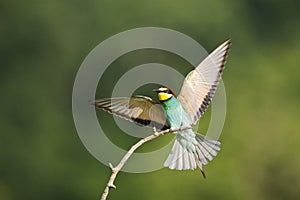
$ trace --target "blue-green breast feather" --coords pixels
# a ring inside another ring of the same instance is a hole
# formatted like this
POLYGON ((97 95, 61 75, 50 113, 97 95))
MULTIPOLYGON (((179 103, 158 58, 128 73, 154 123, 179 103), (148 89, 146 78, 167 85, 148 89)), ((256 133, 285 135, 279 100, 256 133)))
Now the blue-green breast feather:
MULTIPOLYGON (((188 126, 189 122, 187 114, 183 108, 180 102, 176 97, 172 96, 169 100, 162 102, 163 109, 165 113, 167 119, 171 127, 171 128, 176 129, 174 128, 179 128, 182 126, 188 126)), ((177 138, 182 146, 188 150, 190 152, 195 152, 196 150, 194 145, 198 144, 195 138, 195 133, 190 129, 182 131, 173 133, 176 134, 177 138)))

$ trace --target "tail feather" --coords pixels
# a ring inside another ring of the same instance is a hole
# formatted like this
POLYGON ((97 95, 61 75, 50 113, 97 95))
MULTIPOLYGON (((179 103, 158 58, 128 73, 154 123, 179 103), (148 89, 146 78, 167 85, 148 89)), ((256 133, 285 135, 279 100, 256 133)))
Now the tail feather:
MULTIPOLYGON (((177 168, 177 170, 186 170, 191 168, 190 165, 189 158, 187 150, 183 148, 179 142, 178 142, 177 146, 183 149, 183 153, 180 157, 179 159, 182 159, 183 164, 183 168, 181 169, 177 168)), ((175 157, 174 159, 176 159, 175 157)))
POLYGON ((206 175, 203 168, 201 161, 198 159, 197 158, 197 153, 194 153, 195 158, 197 165, 199 168, 204 178, 206 178, 206 175))
POLYGON ((194 154, 192 154, 187 151, 187 149, 183 148, 181 144, 180 144, 178 140, 175 140, 172 150, 164 164, 164 166, 168 167, 171 169, 182 170, 195 169, 196 167, 196 162, 194 156, 190 156, 194 154))
POLYGON ((217 145, 219 148, 221 143, 221 142, 217 140, 210 138, 201 134, 196 134, 196 139, 202 141, 206 141, 207 144, 210 144, 214 146, 217 145))
POLYGON ((196 162, 194 155, 195 154, 188 153, 190 163, 190 167, 191 169, 195 169, 197 167, 196 162))
POLYGON ((205 157, 205 156, 200 149, 200 147, 198 146, 196 146, 196 153, 198 154, 196 154, 203 165, 209 164, 208 163, 208 162, 205 157))
POLYGON ((193 152, 188 151, 187 149, 182 146, 180 142, 176 139, 173 146, 172 150, 164 164, 164 166, 171 168, 169 169, 186 170, 194 169, 198 166, 202 173, 204 177, 206 177, 202 166, 208 164, 208 160, 211 161, 217 154, 220 149, 220 142, 216 140, 209 138, 199 134, 196 134, 195 138, 197 142, 195 146, 195 151, 193 152))
MULTIPOLYGON (((177 162, 177 168, 179 169, 183 169, 183 159, 178 159, 177 162)), ((183 148, 179 148, 178 153, 179 151, 179 155, 182 155, 183 153, 183 148)))
POLYGON ((221 149, 220 147, 220 143, 221 145, 220 141, 212 139, 208 137, 204 136, 200 134, 196 134, 196 140, 200 143, 205 145, 204 147, 210 152, 215 152, 220 150, 221 149))
MULTIPOLYGON (((180 154, 180 150, 182 149, 179 148, 175 148, 174 151, 174 158, 177 158, 181 156, 180 154)), ((178 160, 179 160, 178 158, 175 162, 171 162, 170 168, 173 169, 177 167, 178 165, 178 160)))
POLYGON ((206 150, 203 146, 203 144, 199 145, 199 147, 202 153, 206 158, 207 159, 210 161, 214 158, 212 156, 209 152, 209 151, 206 150))

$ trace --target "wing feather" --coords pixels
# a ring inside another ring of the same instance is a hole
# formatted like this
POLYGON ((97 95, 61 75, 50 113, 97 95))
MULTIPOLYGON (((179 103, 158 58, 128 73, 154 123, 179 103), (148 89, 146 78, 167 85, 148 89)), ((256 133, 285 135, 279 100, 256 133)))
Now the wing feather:
POLYGON ((136 123, 140 125, 147 126, 155 127, 159 129, 166 129, 171 128, 167 121, 164 113, 160 104, 148 97, 142 96, 135 96, 130 98, 125 97, 115 98, 107 98, 96 100, 92 103, 98 108, 104 110, 110 113, 125 119, 136 123))
POLYGON ((180 101, 188 114, 191 124, 196 124, 200 117, 204 114, 214 95, 220 80, 226 61, 230 45, 231 45, 231 40, 229 39, 222 44, 216 49, 197 66, 194 70, 189 73, 184 81, 183 85, 180 92, 178 96, 179 101, 180 101))

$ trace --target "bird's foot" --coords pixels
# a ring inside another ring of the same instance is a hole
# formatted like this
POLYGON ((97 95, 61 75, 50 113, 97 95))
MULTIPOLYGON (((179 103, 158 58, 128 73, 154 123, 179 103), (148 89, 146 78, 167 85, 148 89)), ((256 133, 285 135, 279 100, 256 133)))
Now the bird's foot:
POLYGON ((157 131, 156 127, 154 127, 152 128, 153 132, 153 133, 157 133, 157 131))

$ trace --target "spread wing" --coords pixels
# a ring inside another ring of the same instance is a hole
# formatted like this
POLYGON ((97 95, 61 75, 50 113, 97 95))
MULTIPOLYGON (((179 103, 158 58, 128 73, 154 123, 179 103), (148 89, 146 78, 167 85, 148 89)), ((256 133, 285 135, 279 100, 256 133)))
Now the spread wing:
POLYGON ((184 81, 183 85, 179 94, 178 98, 187 112, 189 117, 192 124, 196 124, 200 117, 204 114, 214 95, 225 65, 228 52, 231 44, 230 38, 216 49, 207 57, 192 71, 188 74, 184 81))
POLYGON ((129 98, 125 97, 115 98, 108 98, 96 100, 94 101, 94 105, 98 108, 109 112, 115 115, 136 123, 140 125, 147 126, 155 127, 161 129, 166 129, 170 128, 165 116, 164 112, 160 104, 148 97, 142 96, 136 96, 129 98))

